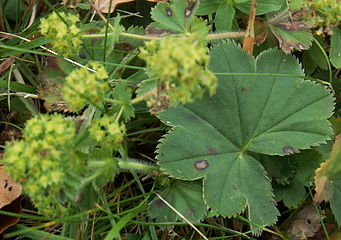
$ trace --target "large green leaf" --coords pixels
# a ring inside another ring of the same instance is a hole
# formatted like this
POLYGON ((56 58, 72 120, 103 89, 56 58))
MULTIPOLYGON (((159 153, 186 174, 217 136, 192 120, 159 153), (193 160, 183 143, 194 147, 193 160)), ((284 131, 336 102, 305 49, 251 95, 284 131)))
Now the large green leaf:
POLYGON ((211 98, 207 96, 193 103, 172 108, 159 114, 159 118, 167 124, 175 127, 162 139, 158 147, 158 158, 161 169, 172 177, 189 180, 203 178, 204 196, 206 202, 212 210, 226 216, 233 216, 246 209, 253 228, 260 225, 268 225, 276 222, 278 211, 275 206, 271 184, 262 165, 253 157, 255 153, 274 155, 288 155, 321 143, 328 139, 331 132, 330 123, 326 120, 331 114, 333 107, 333 98, 325 87, 302 78, 285 76, 285 74, 303 76, 303 71, 295 58, 275 49, 268 50, 262 53, 255 59, 244 51, 234 43, 229 42, 214 46, 211 53, 211 69, 219 76, 219 85, 216 95, 211 98))

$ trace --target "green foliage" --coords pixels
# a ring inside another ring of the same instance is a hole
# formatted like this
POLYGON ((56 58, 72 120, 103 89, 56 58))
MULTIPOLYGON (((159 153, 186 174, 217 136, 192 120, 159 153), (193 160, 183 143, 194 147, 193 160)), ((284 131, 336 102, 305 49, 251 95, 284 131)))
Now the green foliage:
POLYGON ((194 16, 197 9, 199 1, 193 1, 173 0, 171 3, 165 2, 158 3, 156 7, 152 9, 151 13, 152 19, 156 22, 152 24, 157 28, 169 30, 173 33, 177 33, 188 34, 190 33, 200 39, 204 39, 208 33, 208 29, 206 24, 203 20, 199 19, 194 16))
MULTIPOLYGON (((210 14, 215 13, 215 27, 218 32, 225 31, 230 31, 232 27, 235 17, 236 9, 248 14, 249 13, 250 5, 251 1, 243 0, 236 1, 228 0, 217 0, 213 1, 209 0, 201 0, 197 12, 198 15, 206 15, 210 14)), ((284 3, 284 1, 280 0, 281 1, 275 0, 258 0, 257 3, 256 14, 260 15, 280 10, 284 3)))
MULTIPOLYGON (((34 1, 0 0, 1 57, 0 72, 0 110, 0 146, 5 149, 2 164, 11 177, 23 186, 24 194, 28 195, 41 216, 28 212, 36 209, 26 205, 25 219, 30 218, 33 228, 19 227, 8 230, 7 238, 90 239, 160 239, 171 233, 180 239, 199 239, 199 234, 185 223, 169 206, 155 196, 156 192, 190 221, 209 239, 250 238, 264 230, 285 239, 282 234, 291 219, 286 209, 293 212, 307 200, 314 184, 312 177, 320 162, 326 160, 316 172, 315 181, 316 193, 315 202, 327 201, 323 208, 333 213, 340 224, 339 144, 340 125, 341 87, 339 79, 340 53, 339 7, 336 0, 321 1, 317 0, 257 0, 255 21, 250 15, 251 0, 222 0, 118 1, 113 13, 101 12, 111 1, 91 1, 99 8, 95 10, 87 0, 44 1, 40 4, 34 1), (243 43, 244 51, 227 37, 243 43), (42 231, 32 229, 50 226, 42 231)), ((5 213, 0 209, 0 220, 5 213)), ((0 186, 6 188, 6 182, 0 186)))
POLYGON ((268 50, 259 55, 256 60, 248 55, 233 43, 229 42, 214 47, 211 51, 211 69, 218 73, 219 85, 216 95, 211 98, 207 96, 203 99, 190 104, 171 109, 159 114, 161 120, 175 128, 161 140, 158 151, 158 157, 161 169, 172 177, 189 180, 203 178, 205 201, 212 210, 226 216, 234 216, 247 208, 247 215, 251 222, 252 227, 267 225, 275 223, 278 212, 273 203, 273 196, 270 183, 262 166, 249 152, 272 155, 287 155, 295 153, 300 149, 307 149, 328 139, 332 129, 327 119, 331 114, 332 108, 332 97, 325 88, 312 82, 286 76, 286 74, 303 76, 302 70, 296 59, 290 56, 286 56, 278 50, 268 50), (233 73, 244 73, 238 76, 233 73))
POLYGON ((331 38, 330 59, 331 63, 337 68, 341 68, 341 29, 336 27, 334 28, 333 29, 333 34, 331 38))
POLYGON ((341 225, 341 210, 340 206, 341 192, 341 177, 340 179, 341 165, 340 163, 341 159, 341 135, 337 135, 330 157, 327 161, 321 163, 320 168, 316 169, 315 182, 315 190, 316 192, 314 200, 317 204, 323 201, 329 202, 334 215, 339 226, 341 225))
POLYGON ((315 169, 318 168, 321 161, 321 155, 318 151, 314 150, 305 150, 301 153, 297 153, 293 155, 281 157, 276 156, 268 157, 264 157, 261 162, 270 177, 273 179, 272 184, 274 191, 276 201, 280 201, 283 200, 284 204, 289 208, 293 208, 298 206, 305 199, 306 193, 305 188, 311 185, 313 178, 315 169))
POLYGON ((115 87, 112 92, 112 97, 116 102, 112 107, 113 111, 118 113, 122 110, 122 114, 123 118, 126 122, 130 120, 130 118, 134 117, 134 107, 133 107, 131 102, 132 96, 131 89, 130 89, 125 81, 119 81, 115 86, 115 87))
MULTIPOLYGON (((218 0, 214 1, 206 0, 201 0, 197 14, 201 15, 205 15, 214 13, 218 14, 219 8, 225 8, 227 4, 228 5, 233 5, 234 7, 247 14, 249 13, 249 10, 251 1, 245 0, 238 0, 232 1, 218 0)), ((286 2, 281 0, 280 1, 276 0, 260 0, 258 1, 257 2, 257 15, 261 15, 272 12, 280 10, 283 5, 286 2)), ((233 15, 232 18, 234 17, 233 15)))
MULTIPOLYGON (((195 222, 199 221, 203 219, 206 213, 206 206, 202 197, 202 185, 201 181, 188 182, 186 181, 175 180, 159 195, 178 211, 187 219, 195 222)), ((148 213, 150 217, 156 220, 156 222, 174 222, 178 220, 179 216, 172 210, 159 198, 155 198, 150 204, 148 209, 148 213)))
POLYGON ((311 26, 315 26, 321 27, 330 28, 334 25, 338 25, 341 21, 341 17, 340 13, 341 11, 341 7, 338 0, 295 0, 290 3, 292 9, 296 10, 303 9, 307 11, 306 16, 306 20, 311 26))

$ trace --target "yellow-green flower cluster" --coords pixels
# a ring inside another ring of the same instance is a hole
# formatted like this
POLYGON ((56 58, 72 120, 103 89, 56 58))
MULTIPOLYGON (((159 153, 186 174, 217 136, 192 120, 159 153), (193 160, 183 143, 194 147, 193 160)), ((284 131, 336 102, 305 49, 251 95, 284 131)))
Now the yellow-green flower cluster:
POLYGON ((24 131, 24 140, 11 142, 6 147, 3 160, 6 167, 6 170, 13 179, 23 184, 25 193, 29 195, 32 201, 42 214, 52 216, 60 215, 67 210, 58 200, 61 192, 66 184, 68 174, 75 159, 72 149, 73 142, 75 135, 75 125, 74 121, 64 119, 61 115, 40 115, 29 120, 24 131))
POLYGON ((319 27, 324 28, 328 30, 333 26, 340 24, 341 20, 341 5, 339 0, 291 0, 291 5, 295 10, 302 9, 306 11, 305 17, 308 24, 314 27, 319 27))
POLYGON ((115 117, 111 117, 107 115, 104 115, 104 116, 100 118, 93 121, 89 130, 91 136, 96 140, 98 145, 105 147, 106 147, 117 150, 121 145, 123 141, 126 132, 124 124, 119 124, 115 117))
POLYGON ((108 77, 105 68, 101 65, 97 63, 92 63, 88 65, 96 72, 91 72, 85 68, 75 69, 65 78, 65 82, 62 91, 63 96, 64 100, 68 103, 70 107, 77 111, 81 109, 85 105, 90 103, 97 104, 104 100, 106 92, 110 89, 107 81, 105 81, 108 77))
POLYGON ((140 57, 145 60, 151 74, 155 74, 159 79, 159 84, 161 89, 169 98, 172 103, 186 103, 191 102, 197 98, 201 98, 206 90, 207 88, 210 95, 214 95, 217 85, 217 79, 215 75, 205 67, 209 62, 209 57, 207 54, 207 48, 201 44, 199 41, 192 38, 184 38, 166 37, 161 40, 154 40, 145 43, 145 47, 140 49, 141 51, 140 57))
POLYGON ((40 32, 48 38, 50 38, 53 40, 52 45, 54 50, 66 57, 78 55, 81 48, 82 43, 80 35, 80 29, 75 24, 80 21, 78 15, 67 15, 63 12, 59 12, 59 16, 54 12, 47 17, 48 18, 41 19, 41 23, 39 27, 40 28, 40 32))

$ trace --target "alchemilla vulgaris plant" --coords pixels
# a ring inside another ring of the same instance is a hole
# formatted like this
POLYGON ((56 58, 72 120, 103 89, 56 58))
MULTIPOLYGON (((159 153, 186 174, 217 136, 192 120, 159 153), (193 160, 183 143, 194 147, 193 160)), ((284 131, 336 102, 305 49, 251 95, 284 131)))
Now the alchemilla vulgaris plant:
MULTIPOLYGON (((16 200, 25 210, 25 216, 11 213, 12 208, 0 209, 0 216, 22 218, 21 223, 6 231, 5 237, 68 239, 224 239, 232 238, 267 239, 268 235, 277 239, 306 239, 317 234, 332 236, 324 224, 337 227, 341 224, 340 199, 340 90, 341 44, 340 13, 337 1, 274 0, 212 1, 204 0, 96 1, 54 1, 30 2, 18 0, 0 2, 2 16, 0 54, 3 61, 0 66, 1 106, 3 113, 0 138, 3 155, 0 163, 13 181, 22 186, 24 197, 16 200), (303 214, 311 223, 297 224, 303 214)), ((5 182, 0 186, 0 205, 7 196, 1 190, 8 188, 5 182)), ((0 234, 7 230, 0 221, 0 234)))

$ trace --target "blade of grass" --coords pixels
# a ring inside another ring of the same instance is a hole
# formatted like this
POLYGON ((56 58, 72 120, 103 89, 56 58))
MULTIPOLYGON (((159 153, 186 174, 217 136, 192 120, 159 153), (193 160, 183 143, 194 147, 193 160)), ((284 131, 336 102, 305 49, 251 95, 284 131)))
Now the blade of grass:
POLYGON ((114 239, 118 237, 121 230, 139 213, 145 210, 148 207, 145 205, 141 205, 137 207, 132 211, 131 211, 121 218, 117 223, 108 233, 104 239, 105 240, 110 240, 114 239))
POLYGON ((15 231, 20 231, 22 232, 21 236, 24 237, 26 237, 31 239, 35 239, 54 240, 73 240, 70 238, 61 236, 46 232, 29 228, 21 224, 18 224, 11 228, 11 229, 15 231))

